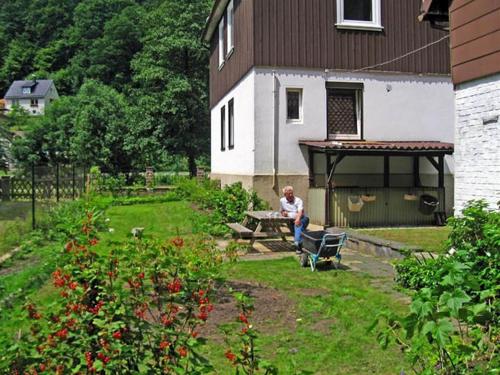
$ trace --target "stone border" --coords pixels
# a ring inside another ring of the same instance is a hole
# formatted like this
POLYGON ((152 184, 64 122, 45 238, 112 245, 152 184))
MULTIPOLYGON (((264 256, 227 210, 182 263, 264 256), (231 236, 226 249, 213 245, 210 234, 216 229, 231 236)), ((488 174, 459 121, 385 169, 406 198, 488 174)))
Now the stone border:
POLYGON ((345 232, 348 238, 345 246, 350 249, 363 253, 384 257, 401 259, 405 257, 405 253, 409 251, 415 253, 425 251, 421 248, 416 246, 412 246, 402 243, 391 241, 368 235, 363 234, 349 229, 333 227, 326 229, 334 233, 345 232))

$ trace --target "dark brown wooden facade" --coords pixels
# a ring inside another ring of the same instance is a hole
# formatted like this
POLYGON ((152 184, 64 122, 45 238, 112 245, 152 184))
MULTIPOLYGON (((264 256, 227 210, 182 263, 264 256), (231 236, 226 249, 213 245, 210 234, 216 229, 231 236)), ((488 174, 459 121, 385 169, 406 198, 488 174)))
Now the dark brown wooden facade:
POLYGON ((454 0, 450 7, 451 61, 452 67, 453 83, 458 84, 500 72, 500 0, 454 0))
MULTIPOLYGON (((336 0, 234 0, 235 14, 234 30, 235 34, 234 52, 219 71, 218 62, 218 31, 213 34, 211 40, 210 75, 210 95, 212 108, 253 66, 268 67, 344 70, 356 70, 385 62, 422 47, 445 36, 446 32, 430 28, 426 25, 418 22, 417 18, 422 0, 381 0, 381 7, 383 31, 340 30, 335 27, 336 19, 336 0)), ((450 74, 449 43, 445 40, 398 61, 369 70, 391 72, 425 74, 450 74)))

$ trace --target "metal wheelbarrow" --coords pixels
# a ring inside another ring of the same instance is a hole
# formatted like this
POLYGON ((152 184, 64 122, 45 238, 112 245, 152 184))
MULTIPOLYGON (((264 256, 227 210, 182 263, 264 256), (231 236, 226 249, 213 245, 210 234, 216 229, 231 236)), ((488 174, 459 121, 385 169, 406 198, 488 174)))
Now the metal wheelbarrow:
POLYGON ((344 232, 336 234, 322 230, 323 231, 312 231, 303 233, 303 252, 300 258, 300 263, 302 267, 307 267, 308 263, 314 273, 317 264, 322 257, 328 260, 333 257, 338 261, 334 262, 335 269, 337 269, 342 257, 340 253, 342 247, 347 240, 347 236, 344 232))

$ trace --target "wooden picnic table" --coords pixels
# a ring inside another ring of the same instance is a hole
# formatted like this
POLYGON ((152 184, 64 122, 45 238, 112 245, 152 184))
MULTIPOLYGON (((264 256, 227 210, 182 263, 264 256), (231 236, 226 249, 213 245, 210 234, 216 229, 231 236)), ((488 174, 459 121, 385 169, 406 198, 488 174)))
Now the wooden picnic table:
POLYGON ((250 238, 252 244, 256 238, 265 238, 280 237, 286 242, 286 233, 281 230, 284 223, 288 227, 294 220, 293 218, 282 216, 280 212, 274 211, 247 211, 245 214, 245 218, 241 224, 237 223, 232 223, 226 224, 243 238, 250 238), (247 227, 251 221, 255 221, 257 224, 255 231, 247 227))

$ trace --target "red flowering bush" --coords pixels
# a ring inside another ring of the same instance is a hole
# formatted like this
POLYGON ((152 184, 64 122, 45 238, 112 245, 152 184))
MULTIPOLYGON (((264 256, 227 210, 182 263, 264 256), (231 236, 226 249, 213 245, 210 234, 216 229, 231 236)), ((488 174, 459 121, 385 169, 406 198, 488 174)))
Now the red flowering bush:
POLYGON ((212 368, 197 351, 202 342, 198 335, 199 328, 208 319, 213 308, 211 294, 221 257, 212 245, 201 240, 184 241, 181 237, 167 243, 135 241, 112 251, 108 256, 99 255, 93 248, 98 244, 94 212, 88 212, 78 232, 71 235, 63 250, 69 258, 67 265, 54 271, 52 275, 53 284, 59 290, 59 297, 51 308, 43 311, 31 303, 26 305, 27 316, 32 320, 31 333, 22 336, 8 355, 8 363, 0 365, 0 369, 13 374, 67 373, 86 374, 176 373, 203 374, 212 368))
POLYGON ((267 375, 278 374, 277 369, 269 363, 261 359, 256 348, 256 341, 258 337, 258 333, 250 322, 250 319, 254 309, 249 297, 241 293, 234 293, 240 312, 236 320, 242 325, 238 334, 239 340, 239 349, 234 351, 230 348, 225 352, 225 356, 230 363, 235 367, 235 374, 249 374, 247 375, 262 374, 267 375))

